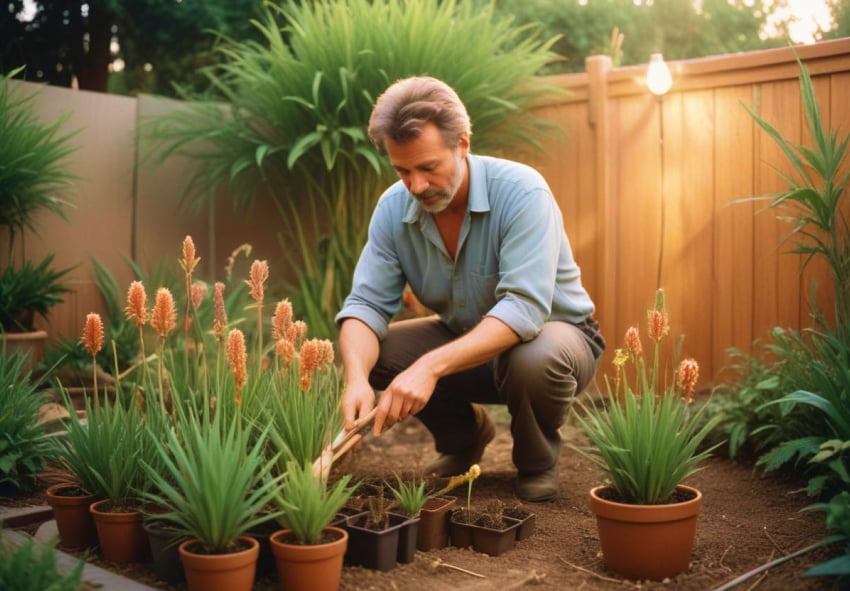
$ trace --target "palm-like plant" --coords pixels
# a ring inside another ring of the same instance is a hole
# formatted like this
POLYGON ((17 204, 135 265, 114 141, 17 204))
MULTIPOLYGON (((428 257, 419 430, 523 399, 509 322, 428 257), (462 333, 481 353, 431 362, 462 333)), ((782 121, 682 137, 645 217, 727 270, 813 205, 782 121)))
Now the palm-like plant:
POLYGON ((389 84, 404 76, 426 74, 440 78, 455 88, 474 122, 476 151, 491 152, 503 146, 530 145, 545 126, 528 112, 529 105, 555 89, 533 77, 553 56, 531 28, 513 26, 509 19, 494 16, 493 10, 468 1, 322 0, 309 3, 285 1, 280 6, 269 4, 263 21, 257 24, 265 42, 226 43, 221 50, 226 63, 207 74, 220 97, 231 105, 225 118, 220 103, 204 101, 152 121, 151 135, 162 142, 161 158, 179 152, 195 158, 199 166, 186 187, 198 205, 209 199, 216 187, 227 184, 238 207, 251 204, 261 190, 274 201, 283 221, 282 244, 297 273, 296 309, 319 337, 336 333, 332 321, 348 290, 356 260, 366 238, 369 217, 379 193, 393 175, 367 137, 366 128, 374 100, 389 84))

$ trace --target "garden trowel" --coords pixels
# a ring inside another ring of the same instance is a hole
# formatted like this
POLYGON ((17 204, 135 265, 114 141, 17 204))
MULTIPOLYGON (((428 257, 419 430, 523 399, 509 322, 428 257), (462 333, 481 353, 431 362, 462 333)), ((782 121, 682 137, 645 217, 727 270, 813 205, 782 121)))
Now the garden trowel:
POLYGON ((377 413, 377 406, 368 413, 358 418, 351 430, 347 431, 343 429, 337 436, 332 443, 327 446, 313 464, 313 473, 315 478, 326 482, 331 466, 335 462, 358 443, 362 440, 364 433, 371 425, 377 413))

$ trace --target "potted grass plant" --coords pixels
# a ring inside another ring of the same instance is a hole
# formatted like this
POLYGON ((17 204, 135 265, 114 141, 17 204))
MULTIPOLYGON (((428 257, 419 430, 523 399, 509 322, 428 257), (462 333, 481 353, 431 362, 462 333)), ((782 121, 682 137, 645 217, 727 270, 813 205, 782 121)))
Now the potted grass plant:
POLYGON ((198 591, 219 589, 231 591, 250 590, 254 582, 259 543, 244 534, 248 529, 267 519, 275 519, 277 512, 263 512, 264 507, 271 501, 281 479, 270 475, 276 457, 270 461, 263 455, 268 432, 255 433, 248 425, 221 412, 199 414, 188 411, 179 413, 175 428, 168 431, 165 441, 157 443, 156 448, 165 470, 161 472, 149 463, 145 467, 157 490, 145 494, 145 499, 165 509, 149 517, 172 523, 177 534, 190 538, 180 544, 179 551, 189 589, 198 591))
POLYGON ((590 491, 590 505, 596 517, 605 565, 613 572, 631 579, 659 580, 675 576, 688 568, 702 496, 699 490, 683 484, 683 480, 700 469, 699 464, 710 455, 712 448, 702 450, 699 445, 716 424, 716 417, 706 419, 703 415, 704 405, 694 412, 692 406, 698 375, 698 364, 692 359, 682 360, 674 377, 664 371, 661 362, 661 343, 669 335, 669 322, 664 303, 664 291, 658 289, 654 309, 648 311, 648 334, 653 343, 653 356, 649 363, 645 363, 638 329, 632 326, 625 335, 625 349, 616 350, 614 362, 618 373, 603 402, 583 405, 578 419, 592 446, 577 449, 596 463, 603 471, 606 483, 590 491))
POLYGON ((307 463, 289 462, 284 480, 275 501, 282 512, 277 521, 285 528, 272 535, 271 542, 279 576, 284 588, 293 591, 334 591, 339 587, 344 559, 348 543, 347 530, 329 525, 355 489, 350 485, 351 475, 345 475, 332 485, 314 477, 311 461, 307 463))
POLYGON ((17 69, 0 78, 0 230, 5 228, 8 251, 5 265, 0 276, 0 337, 12 346, 30 351, 33 366, 41 360, 47 338, 47 332, 35 329, 34 316, 46 316, 50 307, 62 301, 61 295, 69 290, 61 281, 71 269, 57 270, 52 267, 53 255, 48 255, 36 263, 26 259, 23 239, 25 230, 35 231, 35 222, 43 212, 53 212, 63 216, 68 202, 63 198, 75 178, 62 161, 77 148, 69 143, 76 132, 64 133, 67 116, 48 122, 40 121, 35 111, 35 93, 23 93, 23 85, 13 90, 9 82, 21 69, 17 69))

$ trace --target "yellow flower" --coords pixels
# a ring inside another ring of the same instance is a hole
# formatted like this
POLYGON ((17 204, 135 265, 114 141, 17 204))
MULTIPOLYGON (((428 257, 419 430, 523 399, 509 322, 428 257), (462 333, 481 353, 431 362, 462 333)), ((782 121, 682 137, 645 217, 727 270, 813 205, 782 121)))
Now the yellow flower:
POLYGON ((626 364, 628 360, 628 356, 623 349, 619 348, 615 350, 615 355, 613 361, 613 363, 616 367, 621 368, 626 364))

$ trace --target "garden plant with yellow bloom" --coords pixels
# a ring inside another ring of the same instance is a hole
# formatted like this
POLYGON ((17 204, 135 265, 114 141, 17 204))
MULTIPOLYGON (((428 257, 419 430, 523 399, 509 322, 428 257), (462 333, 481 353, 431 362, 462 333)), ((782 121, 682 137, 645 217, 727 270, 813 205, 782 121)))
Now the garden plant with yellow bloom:
POLYGON ((592 443, 590 447, 577 449, 603 469, 606 480, 615 489, 620 502, 645 505, 669 503, 676 488, 687 477, 700 469, 697 465, 709 456, 712 448, 700 451, 700 444, 717 423, 715 418, 704 420, 703 407, 695 411, 692 407, 698 376, 698 363, 692 359, 684 359, 678 365, 675 375, 668 375, 661 366, 661 344, 669 334, 669 320, 664 304, 664 292, 660 288, 656 295, 655 307, 648 312, 648 332, 653 348, 652 358, 648 362, 644 357, 638 327, 630 327, 625 334, 625 348, 616 350, 614 362, 617 371, 612 384, 609 380, 607 396, 600 402, 582 405, 577 419, 592 443))

